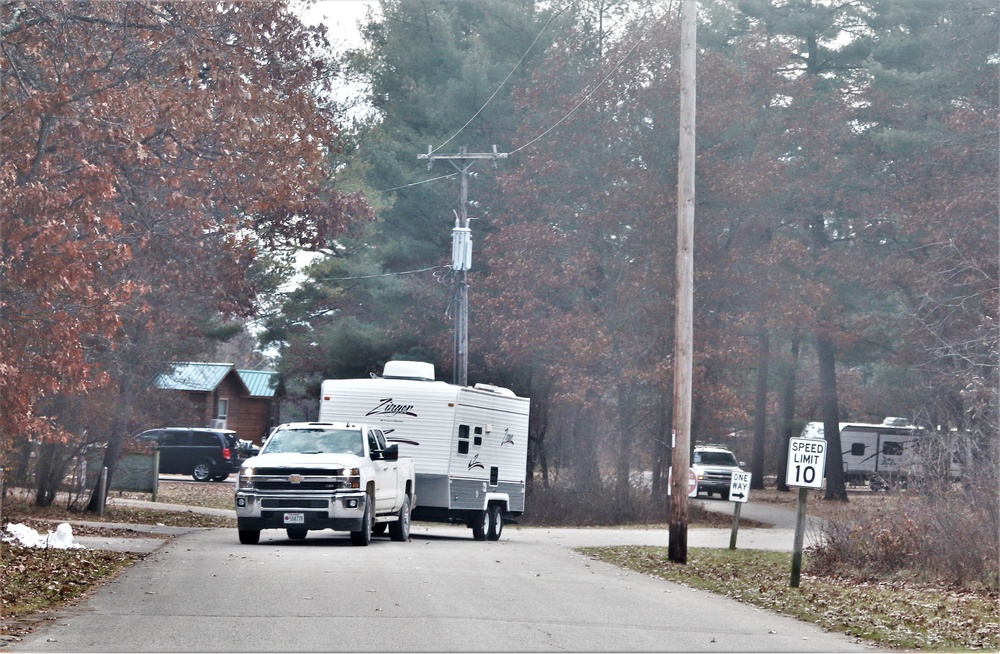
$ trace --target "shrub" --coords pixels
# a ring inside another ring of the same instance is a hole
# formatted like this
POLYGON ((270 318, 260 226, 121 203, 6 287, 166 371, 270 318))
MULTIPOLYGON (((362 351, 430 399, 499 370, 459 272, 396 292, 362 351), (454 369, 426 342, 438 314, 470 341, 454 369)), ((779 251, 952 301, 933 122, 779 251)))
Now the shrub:
POLYGON ((1000 554, 1000 524, 996 502, 996 492, 978 493, 973 488, 938 494, 915 492, 871 498, 867 501, 855 501, 821 524, 822 543, 812 551, 810 570, 820 574, 857 574, 875 576, 901 574, 923 581, 942 583, 951 586, 981 585, 995 590, 998 586, 998 558, 1000 554))

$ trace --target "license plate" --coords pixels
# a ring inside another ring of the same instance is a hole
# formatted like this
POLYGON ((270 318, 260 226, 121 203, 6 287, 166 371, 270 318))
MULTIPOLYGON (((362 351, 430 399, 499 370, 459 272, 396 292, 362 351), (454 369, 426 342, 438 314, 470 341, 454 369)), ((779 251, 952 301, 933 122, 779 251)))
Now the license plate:
POLYGON ((304 524, 304 513, 284 513, 283 517, 284 521, 284 524, 304 524))

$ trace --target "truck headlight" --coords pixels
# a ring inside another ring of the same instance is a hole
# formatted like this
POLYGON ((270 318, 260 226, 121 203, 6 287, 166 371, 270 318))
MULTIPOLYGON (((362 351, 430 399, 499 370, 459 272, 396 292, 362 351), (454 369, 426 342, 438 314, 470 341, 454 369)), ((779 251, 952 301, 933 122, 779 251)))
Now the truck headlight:
POLYGON ((239 470, 237 488, 240 489, 253 489, 252 479, 254 472, 253 468, 246 467, 239 470))

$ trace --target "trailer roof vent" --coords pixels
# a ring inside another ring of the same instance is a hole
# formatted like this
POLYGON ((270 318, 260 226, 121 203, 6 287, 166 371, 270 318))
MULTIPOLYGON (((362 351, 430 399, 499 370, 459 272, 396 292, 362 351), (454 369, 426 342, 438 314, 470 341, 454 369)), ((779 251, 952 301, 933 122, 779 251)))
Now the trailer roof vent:
POLYGON ((515 397, 515 394, 511 390, 493 385, 481 383, 477 383, 474 385, 474 389, 486 391, 510 397, 515 397))
POLYGON ((383 377, 387 379, 395 379, 425 381, 435 381, 435 376, 434 365, 430 363, 413 361, 389 361, 384 364, 383 377))

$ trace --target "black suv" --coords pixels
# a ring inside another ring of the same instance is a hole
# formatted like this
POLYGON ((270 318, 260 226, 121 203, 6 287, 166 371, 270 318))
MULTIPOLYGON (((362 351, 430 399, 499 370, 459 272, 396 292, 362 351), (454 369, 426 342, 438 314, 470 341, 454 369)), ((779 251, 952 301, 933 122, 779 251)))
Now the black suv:
POLYGON ((197 481, 224 481, 232 471, 238 470, 241 462, 239 457, 242 452, 239 448, 240 444, 235 431, 230 430, 199 428, 162 428, 144 431, 136 436, 137 440, 154 443, 159 453, 159 473, 164 474, 189 474, 197 481))

